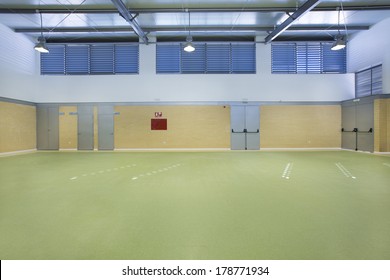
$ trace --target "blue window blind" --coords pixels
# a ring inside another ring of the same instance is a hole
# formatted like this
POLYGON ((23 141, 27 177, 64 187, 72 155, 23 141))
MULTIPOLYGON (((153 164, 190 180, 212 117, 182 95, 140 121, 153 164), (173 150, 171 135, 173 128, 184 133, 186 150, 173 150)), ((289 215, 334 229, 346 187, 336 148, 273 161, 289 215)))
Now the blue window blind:
POLYGON ((232 65, 231 72, 236 74, 243 73, 256 73, 256 51, 255 45, 254 43, 248 44, 238 44, 232 43, 231 45, 232 61, 232 65))
POLYGON ((382 94, 382 65, 380 65, 375 67, 371 68, 355 73, 355 93, 356 97, 361 97, 378 94, 382 94))
POLYGON ((41 57, 41 63, 40 65, 41 69, 41 73, 47 75, 60 75, 58 74, 64 75, 65 73, 65 46, 63 45, 48 45, 49 53, 42 53, 40 59, 41 57))
POLYGON ((298 43, 276 43, 272 44, 271 55, 272 53, 272 73, 303 74, 346 73, 346 53, 345 49, 337 51, 330 50, 332 43, 306 42, 300 42, 298 43))
POLYGON ((194 43, 196 49, 194 52, 188 53, 183 50, 184 44, 173 43, 171 44, 157 44, 156 59, 156 73, 160 74, 169 73, 192 74, 219 74, 223 74, 256 73, 256 51, 254 43, 194 43))
POLYGON ((206 56, 207 60, 207 73, 227 73, 231 72, 229 71, 231 67, 230 65, 231 61, 231 50, 230 45, 226 44, 207 44, 206 56))
POLYGON ((296 73, 296 44, 292 43, 288 43, 284 44, 272 44, 271 54, 272 56, 272 73, 280 73, 285 74, 296 73))
POLYGON ((139 48, 138 44, 99 44, 67 45, 54 44, 48 45, 49 53, 45 54, 41 54, 41 75, 85 75, 114 74, 139 74, 139 48))
POLYGON ((323 73, 346 73, 347 64, 346 63, 346 48, 336 51, 331 51, 332 43, 322 43, 323 61, 323 73))
POLYGON ((115 45, 115 57, 114 61, 115 65, 115 73, 118 74, 138 74, 139 72, 139 46, 137 45, 115 45))
POLYGON ((100 45, 91 45, 90 48, 90 68, 91 74, 113 74, 114 72, 114 46, 112 45, 107 45, 104 44, 100 45))
POLYGON ((184 50, 184 44, 182 44, 181 49, 181 73, 193 74, 198 73, 206 73, 206 44, 202 44, 198 43, 194 45, 196 50, 195 51, 190 53, 185 51, 184 50))
POLYGON ((156 67, 157 65, 156 72, 159 73, 180 73, 181 69, 180 65, 181 57, 181 45, 179 44, 159 44, 161 45, 157 45, 156 54, 156 67))
POLYGON ((76 75, 89 74, 89 60, 90 62, 89 55, 89 46, 87 45, 67 45, 65 50, 66 52, 66 74, 71 75, 75 74, 76 75))

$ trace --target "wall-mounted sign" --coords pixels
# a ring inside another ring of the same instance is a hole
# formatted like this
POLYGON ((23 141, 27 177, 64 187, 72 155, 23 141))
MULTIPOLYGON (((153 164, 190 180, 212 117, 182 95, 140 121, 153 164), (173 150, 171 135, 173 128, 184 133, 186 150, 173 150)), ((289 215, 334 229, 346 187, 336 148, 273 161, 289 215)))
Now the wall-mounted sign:
POLYGON ((167 119, 151 119, 151 130, 167 130, 167 119))
POLYGON ((162 117, 162 112, 155 112, 155 118, 159 118, 162 117))

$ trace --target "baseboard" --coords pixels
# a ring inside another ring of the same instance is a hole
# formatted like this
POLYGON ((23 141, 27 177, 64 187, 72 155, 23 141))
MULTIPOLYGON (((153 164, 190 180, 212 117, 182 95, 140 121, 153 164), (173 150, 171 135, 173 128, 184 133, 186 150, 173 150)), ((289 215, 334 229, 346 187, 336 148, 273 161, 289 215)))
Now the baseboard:
POLYGON ((176 151, 180 152, 193 151, 205 151, 209 152, 216 151, 230 151, 230 148, 127 148, 125 149, 116 149, 113 151, 124 152, 122 151, 137 152, 153 152, 176 151))
POLYGON ((328 147, 324 148, 260 148, 260 150, 265 151, 338 151, 342 150, 341 148, 337 147, 328 147))
POLYGON ((0 153, 0 157, 12 156, 17 155, 23 154, 32 153, 37 151, 37 149, 31 149, 27 150, 22 150, 18 151, 6 152, 0 153))

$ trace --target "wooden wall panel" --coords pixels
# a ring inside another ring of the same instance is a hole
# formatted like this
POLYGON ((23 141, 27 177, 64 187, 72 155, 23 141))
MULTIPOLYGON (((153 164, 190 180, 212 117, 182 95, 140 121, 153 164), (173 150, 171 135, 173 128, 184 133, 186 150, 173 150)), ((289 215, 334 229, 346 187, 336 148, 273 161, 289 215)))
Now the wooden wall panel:
POLYGON ((298 105, 280 106, 276 105, 274 106, 261 106, 260 111, 260 142, 261 148, 341 148, 341 106, 337 105, 298 105))
POLYGON ((0 102, 0 152, 9 152, 36 149, 36 106, 24 105, 6 102, 0 102))
POLYGON ((72 113, 77 113, 77 106, 60 106, 59 109, 60 114, 59 117, 59 149, 77 149, 77 132, 78 134, 77 125, 77 115, 72 113))
POLYGON ((390 99, 376 99, 374 102, 374 152, 390 152, 390 99))
POLYGON ((136 148, 230 148, 230 111, 229 107, 219 106, 116 106, 114 111, 120 114, 115 116, 115 149, 136 148), (151 130, 151 119, 155 118, 155 112, 162 112, 162 118, 167 118, 167 130, 151 130))

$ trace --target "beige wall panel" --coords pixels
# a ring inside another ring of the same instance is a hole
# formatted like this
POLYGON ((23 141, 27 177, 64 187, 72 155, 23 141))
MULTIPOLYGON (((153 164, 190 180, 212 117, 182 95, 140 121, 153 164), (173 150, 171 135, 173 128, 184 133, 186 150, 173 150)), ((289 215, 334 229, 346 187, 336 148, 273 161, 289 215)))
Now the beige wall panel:
POLYGON ((298 106, 261 106, 260 111, 260 142, 261 148, 341 148, 341 106, 337 105, 300 105, 298 106))
POLYGON ((387 148, 385 152, 390 152, 390 99, 386 99, 387 103, 387 117, 386 121, 387 125, 386 128, 387 126, 387 138, 386 136, 387 144, 387 148))
POLYGON ((60 114, 59 119, 59 149, 77 149, 77 132, 78 134, 77 127, 77 115, 69 113, 77 113, 77 106, 60 106, 59 109, 60 114))
POLYGON ((115 116, 115 149, 132 148, 230 148, 230 111, 229 107, 217 106, 115 106, 115 112, 121 113, 115 116), (167 125, 168 129, 166 131, 158 130, 151 130, 151 119, 155 118, 155 112, 162 112, 162 118, 167 118, 167 125))
POLYGON ((36 106, 31 106, 5 102, 0 102, 0 152, 7 152, 27 150, 32 149, 36 149, 36 106))
POLYGON ((376 99, 374 102, 374 152, 390 152, 390 99, 376 99))

